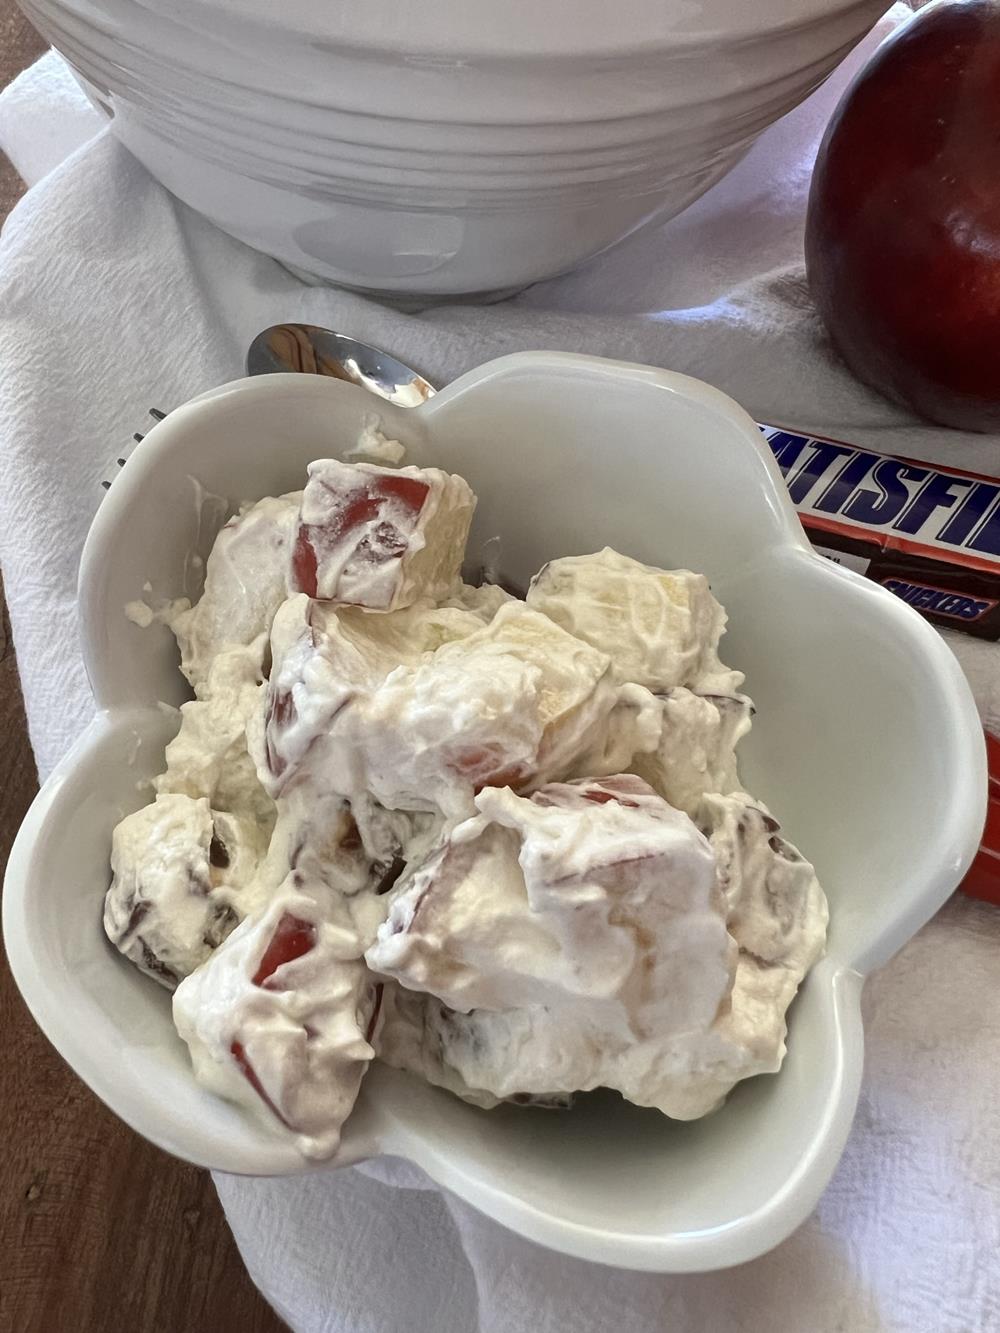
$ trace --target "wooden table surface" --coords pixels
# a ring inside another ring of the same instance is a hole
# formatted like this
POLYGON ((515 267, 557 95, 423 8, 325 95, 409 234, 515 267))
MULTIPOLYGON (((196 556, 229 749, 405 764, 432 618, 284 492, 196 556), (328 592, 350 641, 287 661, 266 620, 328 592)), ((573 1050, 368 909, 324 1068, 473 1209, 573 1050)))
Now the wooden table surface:
MULTIPOLYGON (((0 1333, 266 1333, 284 1328, 246 1276, 208 1174, 170 1159, 119 1122, 65 1066, 34 1025, 0 956, 0 1333)), ((0 592, 0 874, 13 838, 36 787, 35 768, 27 736, 8 621, 0 592)), ((0 0, 0 88, 45 47, 8 0, 0 0)), ((20 181, 0 154, 0 221, 20 194, 20 181)))

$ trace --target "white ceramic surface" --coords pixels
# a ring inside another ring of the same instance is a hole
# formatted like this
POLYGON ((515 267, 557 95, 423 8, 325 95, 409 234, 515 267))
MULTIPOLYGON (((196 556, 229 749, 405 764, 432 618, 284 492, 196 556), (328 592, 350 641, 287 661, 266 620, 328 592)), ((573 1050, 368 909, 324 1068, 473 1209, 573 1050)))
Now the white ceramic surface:
POLYGON ((887 0, 629 0, 613 6, 601 0, 431 0, 414 10, 401 10, 396 1, 296 0, 277 9, 261 0, 179 0, 151 7, 142 0, 20 0, 30 18, 68 59, 97 99, 113 113, 116 134, 170 190, 236 237, 309 273, 364 289, 431 296, 509 289, 572 267, 645 224, 676 214, 732 167, 760 132, 812 90, 883 12, 887 0))
MULTIPOLYGON (((983 821, 986 780, 982 730, 964 677, 940 637, 906 605, 878 586, 824 560, 809 550, 768 449, 748 416, 717 391, 689 378, 647 368, 562 354, 532 353, 501 359, 470 373, 416 410, 379 405, 384 428, 407 443, 410 459, 463 472, 481 497, 472 542, 500 534, 503 572, 521 584, 546 559, 611 544, 645 561, 705 570, 731 615, 723 656, 744 668, 759 713, 741 756, 745 782, 775 808, 791 836, 816 863, 832 908, 828 954, 809 977, 791 1012, 789 1055, 780 1074, 740 1085, 720 1113, 683 1125, 598 1093, 564 1116, 511 1108, 482 1113, 406 1075, 375 1066, 347 1127, 339 1164, 385 1153, 411 1159, 471 1203, 526 1236, 573 1254, 618 1265, 665 1271, 705 1269, 744 1261, 779 1242, 812 1210, 842 1151, 858 1094, 863 1044, 859 1002, 864 974, 886 960, 946 899, 974 855, 983 821)), ((120 816, 144 802, 174 723, 158 701, 180 702, 185 693, 171 636, 162 626, 140 631, 122 612, 148 578, 159 596, 184 589, 187 552, 208 549, 221 515, 196 497, 224 496, 230 503, 298 486, 309 459, 343 450, 373 409, 373 398, 354 386, 323 378, 278 375, 234 383, 173 412, 140 443, 98 511, 84 554, 80 591, 86 658, 100 714, 34 803, 11 855, 4 893, 4 934, 13 973, 39 1024, 76 1072, 127 1122, 165 1149, 204 1166, 261 1175, 315 1170, 269 1127, 198 1089, 170 1020, 169 996, 111 950, 100 930, 111 830, 120 816)))

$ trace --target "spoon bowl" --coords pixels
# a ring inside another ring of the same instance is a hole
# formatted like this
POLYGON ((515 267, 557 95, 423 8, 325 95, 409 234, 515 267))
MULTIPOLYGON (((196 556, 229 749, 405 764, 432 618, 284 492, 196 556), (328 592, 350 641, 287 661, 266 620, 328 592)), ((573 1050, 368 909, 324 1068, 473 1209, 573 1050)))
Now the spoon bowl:
POLYGON ((436 393, 434 387, 419 374, 390 354, 365 343, 324 327, 307 324, 288 323, 269 326, 254 338, 247 352, 246 364, 248 375, 290 372, 322 375, 358 384, 383 398, 400 406, 418 406, 436 393))

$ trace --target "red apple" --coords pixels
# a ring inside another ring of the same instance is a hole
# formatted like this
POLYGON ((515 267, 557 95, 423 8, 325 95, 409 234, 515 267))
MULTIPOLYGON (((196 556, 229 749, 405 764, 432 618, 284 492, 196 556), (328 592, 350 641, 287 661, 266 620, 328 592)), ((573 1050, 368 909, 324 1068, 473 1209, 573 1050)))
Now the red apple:
POLYGON ((993 0, 939 0, 915 16, 882 45, 843 96, 821 144, 812 181, 806 229, 807 272, 812 295, 836 348, 857 377, 933 421, 972 430, 1000 430, 1000 4, 993 0))

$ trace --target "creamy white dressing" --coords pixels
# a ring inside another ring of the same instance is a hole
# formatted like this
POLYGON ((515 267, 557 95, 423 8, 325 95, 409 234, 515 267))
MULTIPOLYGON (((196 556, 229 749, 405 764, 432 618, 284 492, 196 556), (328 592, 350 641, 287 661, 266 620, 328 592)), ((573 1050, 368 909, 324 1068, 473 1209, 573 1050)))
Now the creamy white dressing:
POLYGON ((123 953, 174 992, 174 1019, 204 1086, 251 1109, 313 1157, 332 1155, 373 1053, 477 1103, 557 1100, 600 1085, 680 1119, 706 1114, 740 1078, 780 1067, 787 1006, 825 941, 826 903, 811 866, 780 835, 772 815, 740 789, 735 750, 752 717, 741 674, 718 660, 726 616, 701 574, 653 569, 610 550, 552 562, 537 574, 523 603, 493 584, 473 589, 459 579, 475 499, 464 480, 433 469, 391 468, 399 452, 370 422, 357 448, 368 463, 314 462, 304 491, 244 506, 217 534, 199 602, 126 608, 137 625, 164 619, 175 632, 192 690, 151 804, 116 829, 105 928, 123 953))

